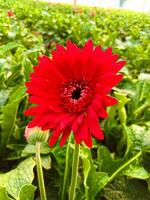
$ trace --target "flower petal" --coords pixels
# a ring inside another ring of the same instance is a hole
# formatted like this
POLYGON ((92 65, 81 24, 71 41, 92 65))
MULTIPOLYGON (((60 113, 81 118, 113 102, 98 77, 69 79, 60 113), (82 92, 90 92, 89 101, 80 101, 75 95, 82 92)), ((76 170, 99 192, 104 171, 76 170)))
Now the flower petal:
POLYGON ((118 103, 118 100, 116 98, 109 96, 103 96, 102 101, 104 106, 110 106, 114 105, 118 103))
POLYGON ((61 147, 65 144, 67 139, 71 132, 71 128, 69 127, 67 128, 63 131, 62 136, 60 141, 60 145, 61 147))
POLYGON ((102 131, 100 127, 98 119, 95 113, 92 108, 89 108, 88 113, 88 118, 89 128, 92 133, 94 136, 95 137, 100 140, 103 140, 104 138, 103 132, 102 131))

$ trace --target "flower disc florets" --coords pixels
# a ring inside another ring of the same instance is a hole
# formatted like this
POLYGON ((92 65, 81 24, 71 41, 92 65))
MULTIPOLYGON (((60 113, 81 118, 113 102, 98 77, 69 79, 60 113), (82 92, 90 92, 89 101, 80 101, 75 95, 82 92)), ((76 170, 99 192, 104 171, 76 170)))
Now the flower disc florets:
POLYGON ((38 66, 34 67, 34 71, 30 76, 30 81, 26 84, 29 95, 29 101, 37 106, 29 108, 25 113, 25 114, 33 117, 32 121, 27 125, 30 128, 37 126, 44 130, 51 130, 52 132, 50 137, 49 144, 51 146, 55 144, 61 135, 60 146, 64 145, 72 130, 76 143, 80 143, 83 141, 88 147, 92 147, 92 136, 100 140, 104 138, 103 132, 99 124, 99 118, 107 118, 106 106, 112 106, 118 102, 115 98, 108 95, 114 86, 121 81, 123 74, 117 74, 120 69, 125 65, 125 61, 118 61, 118 55, 113 55, 111 47, 104 51, 100 46, 94 48, 91 39, 84 46, 83 48, 79 48, 74 44, 68 40, 66 48, 60 45, 57 46, 56 50, 52 52, 52 58, 45 56, 40 56, 38 66))
POLYGON ((63 84, 60 90, 60 101, 63 108, 70 113, 77 113, 85 110, 89 104, 92 98, 92 90, 91 86, 89 82, 83 79, 81 80, 72 80, 63 84))

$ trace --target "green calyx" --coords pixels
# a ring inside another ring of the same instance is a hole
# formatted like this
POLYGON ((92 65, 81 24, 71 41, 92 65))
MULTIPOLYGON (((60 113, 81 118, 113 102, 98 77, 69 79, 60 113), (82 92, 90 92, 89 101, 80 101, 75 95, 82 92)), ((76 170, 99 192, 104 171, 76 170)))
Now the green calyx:
POLYGON ((48 140, 49 136, 49 131, 43 131, 38 127, 34 127, 36 128, 26 128, 25 135, 25 137, 28 143, 31 144, 35 145, 37 141, 38 142, 46 142, 48 140))

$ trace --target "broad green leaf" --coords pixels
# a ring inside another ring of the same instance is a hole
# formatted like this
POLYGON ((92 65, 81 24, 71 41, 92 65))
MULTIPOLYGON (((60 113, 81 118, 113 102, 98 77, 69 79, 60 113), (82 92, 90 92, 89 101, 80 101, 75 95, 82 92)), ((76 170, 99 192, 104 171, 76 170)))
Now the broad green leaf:
POLYGON ((138 153, 130 158, 126 157, 122 159, 117 159, 117 160, 111 157, 111 155, 107 148, 103 146, 101 146, 98 150, 98 159, 99 169, 100 171, 108 173, 110 176, 109 182, 113 180, 116 176, 121 173, 121 174, 126 175, 133 178, 144 179, 146 179, 150 177, 150 173, 142 166, 140 159, 142 155, 141 152, 138 153))
POLYGON ((21 144, 17 143, 18 144, 9 144, 7 145, 7 149, 9 149, 9 154, 8 152, 7 157, 6 157, 2 159, 9 160, 15 160, 20 159, 23 157, 21 155, 23 150, 25 146, 25 144, 21 144))
MULTIPOLYGON (((137 81, 133 84, 135 88, 133 92, 130 96, 131 99, 128 106, 129 118, 130 123, 136 123, 138 121, 142 121, 143 123, 149 120, 150 118, 150 117, 145 115, 146 110, 150 107, 150 82, 149 80, 145 80, 139 81, 135 80, 137 81)), ((130 88, 132 86, 131 84, 130 88)))
POLYGON ((21 86, 13 93, 12 94, 9 98, 9 100, 7 104, 2 107, 2 115, 3 119, 1 125, 0 142, 0 152, 2 155, 4 151, 9 140, 9 138, 12 133, 15 126, 15 122, 17 115, 18 108, 21 101, 24 97, 25 96, 24 91, 25 93, 24 87, 21 86))
POLYGON ((6 173, 0 174, 0 185, 1 187, 5 187, 8 193, 9 194, 15 198, 17 198, 19 197, 19 193, 21 189, 21 187, 25 185, 26 184, 31 184, 33 180, 34 176, 33 171, 34 166, 35 168, 35 161, 30 157, 20 163, 16 168, 6 173))
POLYGON ((3 89, 5 90, 0 90, 0 106, 3 106, 6 102, 9 96, 9 92, 10 94, 9 90, 3 89))
POLYGON ((23 186, 22 187, 19 193, 19 200, 34 200, 34 193, 36 189, 36 187, 30 184, 27 184, 23 186))
POLYGON ((104 194, 102 196, 107 200, 149 200, 150 194, 150 193, 147 188, 147 186, 140 181, 136 179, 125 179, 124 177, 116 179, 113 183, 112 183, 107 186, 106 187, 104 190, 104 194))
POLYGON ((125 163, 125 159, 121 158, 123 159, 114 159, 107 148, 108 147, 102 146, 101 145, 98 149, 98 159, 99 171, 105 172, 109 174, 110 175, 111 175, 121 166, 125 163))
POLYGON ((133 154, 137 152, 138 151, 140 151, 146 147, 150 146, 150 129, 149 127, 141 126, 134 124, 128 127, 126 126, 124 126, 124 130, 127 136, 127 146, 126 155, 129 154, 133 154))
POLYGON ((92 166, 92 167, 89 174, 87 182, 87 184, 89 188, 89 200, 94 200, 97 195, 101 190, 101 189, 105 187, 108 182, 109 178, 108 174, 104 172, 100 172, 96 171, 96 170, 95 166, 92 166))
POLYGON ((124 174, 129 177, 134 178, 140 179, 144 179, 144 180, 149 178, 150 177, 150 173, 147 172, 144 168, 144 167, 137 163, 137 164, 130 165, 128 169, 123 172, 123 174, 124 174))
POLYGON ((17 112, 20 101, 20 100, 16 101, 15 101, 6 105, 2 108, 3 120, 1 126, 2 132, 1 130, 0 139, 0 152, 2 155, 4 151, 9 140, 10 135, 12 134, 15 123, 17 112))
POLYGON ((13 89, 13 93, 12 91, 10 98, 9 96, 9 102, 7 103, 17 101, 22 99, 22 98, 26 96, 25 91, 26 91, 26 87, 23 85, 19 86, 18 86, 13 89))
POLYGON ((13 73, 11 74, 10 75, 6 80, 5 83, 7 86, 8 87, 14 87, 20 85, 18 86, 22 85, 23 79, 24 78, 21 71, 20 67, 16 68, 18 69, 15 69, 13 73))
POLYGON ((2 187, 0 187, 0 200, 14 200, 8 196, 7 193, 6 188, 2 187))

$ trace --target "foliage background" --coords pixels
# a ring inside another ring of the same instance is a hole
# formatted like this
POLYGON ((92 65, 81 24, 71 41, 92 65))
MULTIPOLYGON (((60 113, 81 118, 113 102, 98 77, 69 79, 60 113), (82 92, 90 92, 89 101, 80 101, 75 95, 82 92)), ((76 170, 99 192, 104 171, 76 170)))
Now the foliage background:
MULTIPOLYGON (((122 71, 125 75, 124 79, 120 85, 114 89, 112 95, 116 96, 119 100, 119 104, 108 109, 109 115, 108 119, 100 121, 105 133, 105 140, 101 142, 94 141, 94 146, 91 151, 83 146, 80 153, 80 164, 76 199, 81 200, 99 200, 149 200, 150 198, 150 73, 150 15, 126 11, 80 7, 74 10, 68 5, 56 5, 28 0, 0 0, 0 155, 1 159, 0 166, 0 200, 8 200, 12 199, 21 200, 26 200, 39 199, 39 194, 37 188, 37 182, 34 157, 35 147, 26 143, 23 135, 25 127, 30 119, 23 115, 23 111, 29 106, 26 93, 24 83, 29 80, 29 74, 32 70, 32 66, 36 66, 38 59, 38 55, 45 54, 50 56, 52 51, 57 43, 65 45, 67 40, 70 39, 81 47, 91 37, 96 45, 101 45, 104 49, 112 45, 114 53, 119 53, 122 59, 126 60, 127 64, 122 71), (11 9, 14 13, 14 17, 8 17, 7 13, 11 9)), ((67 145, 61 148, 57 144, 54 148, 50 149, 47 144, 42 144, 42 159, 48 195, 48 199, 57 200, 66 200, 70 178, 71 162, 73 142, 71 137, 70 150, 65 159, 65 156, 67 145), (63 179, 66 159, 68 163, 68 172, 67 184, 62 193, 63 179)))

